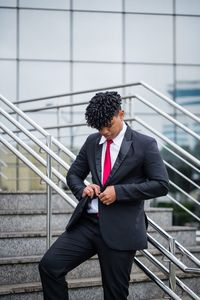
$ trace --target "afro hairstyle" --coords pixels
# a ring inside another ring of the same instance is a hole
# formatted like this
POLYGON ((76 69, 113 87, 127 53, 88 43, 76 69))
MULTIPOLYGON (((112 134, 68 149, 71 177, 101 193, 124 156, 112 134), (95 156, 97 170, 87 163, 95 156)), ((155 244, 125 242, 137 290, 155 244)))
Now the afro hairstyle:
POLYGON ((117 92, 113 91, 108 92, 107 90, 107 92, 103 92, 97 93, 95 95, 90 101, 86 109, 85 118, 88 126, 95 128, 99 130, 110 125, 112 118, 118 114, 118 113, 121 109, 121 101, 122 101, 121 97, 117 92))

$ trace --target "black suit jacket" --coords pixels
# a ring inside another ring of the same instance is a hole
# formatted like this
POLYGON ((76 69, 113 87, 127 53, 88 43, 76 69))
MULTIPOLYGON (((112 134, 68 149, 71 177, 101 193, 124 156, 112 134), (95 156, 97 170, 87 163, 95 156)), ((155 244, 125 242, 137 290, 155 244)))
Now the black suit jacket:
POLYGON ((82 198, 82 192, 85 187, 84 180, 91 171, 92 182, 100 186, 102 191, 109 185, 114 185, 117 199, 113 204, 106 206, 99 201, 99 223, 102 236, 106 244, 111 248, 121 250, 137 250, 147 248, 147 240, 144 209, 144 200, 166 195, 168 191, 168 176, 157 146, 155 139, 137 132, 127 126, 127 128, 118 156, 106 183, 103 187, 101 181, 101 160, 102 144, 98 144, 102 136, 98 133, 90 135, 82 147, 76 159, 71 166, 67 175, 67 184, 79 202, 70 220, 66 229, 69 230, 76 224, 88 202, 88 198, 82 198))

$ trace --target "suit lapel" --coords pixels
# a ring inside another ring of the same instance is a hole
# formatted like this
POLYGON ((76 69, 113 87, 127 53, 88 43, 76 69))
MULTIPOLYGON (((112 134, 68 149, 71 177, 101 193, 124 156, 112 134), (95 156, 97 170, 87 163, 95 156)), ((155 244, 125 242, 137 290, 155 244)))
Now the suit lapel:
POLYGON ((101 182, 101 157, 103 144, 99 144, 100 139, 101 137, 97 139, 95 147, 95 161, 97 173, 100 184, 101 182))
POLYGON ((131 135, 131 130, 129 126, 127 126, 127 129, 122 142, 118 156, 113 167, 106 183, 106 185, 108 184, 110 180, 114 175, 121 165, 125 158, 131 146, 133 141, 132 142, 131 135))

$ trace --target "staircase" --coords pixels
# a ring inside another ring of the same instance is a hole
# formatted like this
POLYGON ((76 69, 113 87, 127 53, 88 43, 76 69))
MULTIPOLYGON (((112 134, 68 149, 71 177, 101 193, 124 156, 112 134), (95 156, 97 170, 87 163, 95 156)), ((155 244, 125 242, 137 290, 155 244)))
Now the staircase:
MULTIPOLYGON (((46 193, 1 193, 0 196, 0 256, 0 299, 5 300, 20 299, 42 299, 41 287, 38 270, 38 264, 46 249, 46 193)), ((68 274, 69 290, 70 299, 76 300, 87 299, 102 299, 101 283, 99 265, 97 257, 94 257, 68 274)), ((196 229, 189 227, 176 227, 172 226, 172 209, 146 207, 146 212, 149 217, 157 223, 191 251, 196 257, 200 259, 200 247, 196 243, 196 229)), ((133 265, 130 284, 130 294, 129 299, 162 299, 163 292, 135 265, 133 265)), ((53 241, 64 231, 73 209, 57 195, 53 195, 52 204, 53 214, 52 219, 53 241)), ((177 270, 177 275, 198 295, 200 295, 200 275, 189 274, 185 274, 177 270)), ((166 277, 138 251, 137 257, 152 271, 167 283, 166 277)), ((150 245, 150 253, 161 262, 163 258, 159 252, 150 245)), ((157 234, 152 228, 148 228, 151 235, 156 238, 157 234)), ((188 265, 188 261, 183 256, 182 261, 188 265)), ((181 256, 177 251, 177 257, 181 256)), ((184 294, 180 297, 184 300, 184 294)), ((167 260, 164 264, 168 266, 167 260)))
MULTIPOLYGON (((73 160, 75 156, 70 150, 65 147, 19 109, 2 96, 0 98, 12 111, 8 112, 0 108, 0 112, 5 119, 0 125, 1 130, 0 140, 4 146, 10 150, 42 179, 47 184, 47 193, 41 192, 24 193, 16 192, 0 192, 0 299, 34 300, 42 299, 42 295, 38 269, 38 263, 46 250, 50 239, 52 235, 52 242, 63 232, 67 223, 76 204, 74 197, 68 192, 64 192, 55 181, 55 179, 65 185, 65 175, 69 167, 69 158, 73 160), (17 135, 18 132, 23 132, 33 144, 40 148, 38 151, 32 146, 17 135), (43 171, 27 158, 31 155, 41 164, 43 171), (19 123, 17 118, 11 117, 14 111, 24 121, 19 123), (21 148, 13 146, 7 137, 12 138, 21 148), (63 159, 57 154, 61 152, 68 156, 68 159, 63 159), (41 141, 41 136, 47 140, 47 146, 41 141), (40 134, 40 138, 32 134, 33 130, 40 134), (46 155, 46 160, 41 154, 41 148, 46 155), (24 124, 26 120, 28 126, 24 124), (56 147, 55 151, 52 146, 56 147)), ((200 300, 200 247, 196 241, 196 227, 182 227, 172 226, 172 216, 173 210, 169 208, 156 208, 150 207, 150 201, 145 202, 150 225, 148 229, 149 237, 149 251, 138 251, 133 267, 130 280, 129 299, 146 300, 153 299, 157 300, 170 295, 172 300, 191 299, 200 300), (170 242, 174 241, 167 233, 175 239, 176 250, 174 254, 172 246, 168 252, 170 242), (171 284, 175 279, 177 284, 176 290, 171 284), (151 237, 155 238, 154 244, 151 237), (169 275, 167 269, 171 270, 169 275)), ((70 299, 92 299, 97 300, 102 298, 102 291, 99 266, 97 257, 94 257, 69 273, 68 278, 70 299)), ((145 127, 165 143, 164 148, 171 147, 170 152, 174 146, 182 160, 199 172, 200 161, 139 118, 131 113, 132 107, 130 106, 129 115, 127 119, 130 124, 134 121, 141 126, 145 127)), ((130 102, 135 98, 171 121, 178 127, 180 127, 193 137, 200 139, 194 132, 165 113, 139 95, 123 97, 130 102)), ((199 216, 186 208, 170 194, 167 197, 191 215, 196 221, 200 220, 199 216)), ((144 83, 139 84, 165 100, 177 109, 184 110, 144 83)), ((172 186, 177 188, 184 196, 199 205, 198 201, 171 182, 172 186)), ((196 117, 189 112, 184 112, 194 120, 200 122, 196 117)), ((61 124, 57 129, 70 126, 61 124)), ((66 94, 72 96, 81 92, 66 94)), ((72 126, 85 126, 79 123, 72 126)), ((170 162, 164 162, 171 168, 170 162)), ((190 180, 198 189, 200 187, 190 180)), ((125 88, 129 85, 124 85, 119 88, 125 88)), ((130 85, 134 87, 138 83, 130 85)), ((81 106, 86 104, 81 102, 81 106)))

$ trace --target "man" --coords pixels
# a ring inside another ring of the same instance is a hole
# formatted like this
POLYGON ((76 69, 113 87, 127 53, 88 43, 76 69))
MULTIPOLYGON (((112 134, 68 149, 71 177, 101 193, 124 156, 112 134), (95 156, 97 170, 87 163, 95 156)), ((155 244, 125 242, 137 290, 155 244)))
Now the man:
POLYGON ((67 181, 68 185, 79 202, 64 232, 51 247, 44 256, 39 266, 45 300, 68 300, 67 284, 64 275, 84 261, 97 254, 100 262, 104 295, 104 300, 126 300, 128 296, 129 279, 133 260, 136 250, 147 248, 147 241, 144 208, 144 200, 166 195, 168 191, 168 176, 157 147, 156 141, 151 137, 144 135, 133 130, 124 122, 124 112, 121 108, 121 96, 116 92, 97 93, 90 101, 85 114, 87 123, 91 128, 96 128, 98 132, 90 135, 87 139, 67 174, 67 181), (92 177, 92 183, 86 186, 84 180, 90 172, 92 177))

